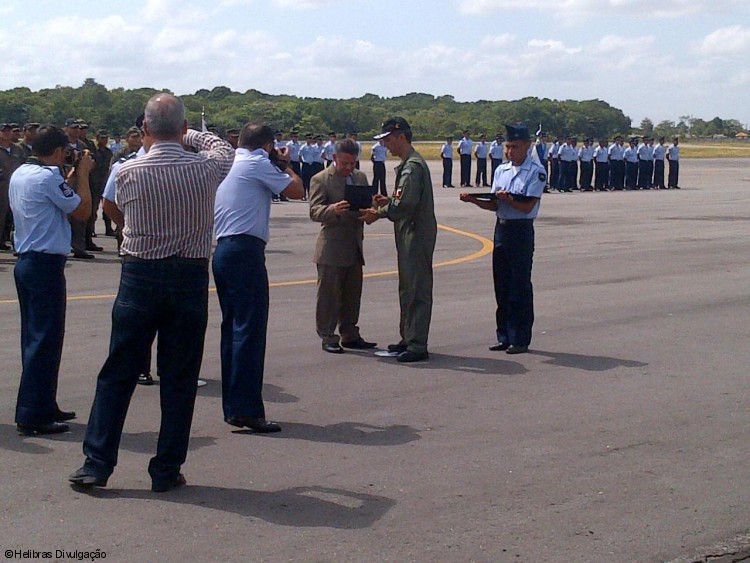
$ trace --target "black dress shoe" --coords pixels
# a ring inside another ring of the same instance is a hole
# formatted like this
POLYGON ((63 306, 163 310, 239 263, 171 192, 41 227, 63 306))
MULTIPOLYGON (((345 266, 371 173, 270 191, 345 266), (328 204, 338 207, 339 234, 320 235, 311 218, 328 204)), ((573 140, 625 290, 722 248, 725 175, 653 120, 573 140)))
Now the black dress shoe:
POLYGON ((257 433, 272 433, 281 431, 281 427, 277 422, 268 421, 264 418, 259 418, 248 416, 241 416, 237 417, 225 417, 225 421, 229 424, 240 428, 245 427, 249 428, 257 433))
POLYGON ((84 489, 94 487, 105 487, 107 484, 107 478, 101 478, 91 474, 83 467, 80 468, 69 476, 68 480, 74 488, 82 488, 84 489))
POLYGON ((90 242, 86 244, 85 249, 88 251, 94 251, 98 252, 103 251, 103 247, 97 245, 92 242, 90 242))
POLYGON ((371 349, 375 348, 378 345, 375 343, 366 341, 361 337, 356 340, 347 342, 342 341, 341 346, 345 348, 356 349, 360 350, 371 349))
POLYGON ((73 257, 73 258, 78 259, 82 259, 87 260, 96 258, 93 256, 95 255, 90 254, 87 252, 74 252, 73 257))
POLYGON ((57 422, 53 422, 45 424, 29 425, 17 423, 17 429, 18 433, 25 436, 46 435, 68 432, 70 428, 68 424, 57 422))
POLYGON ((76 418, 76 413, 72 411, 63 411, 59 409, 55 412, 54 417, 55 422, 65 422, 76 418))
POLYGON ((489 347, 490 352, 491 351, 504 351, 506 350, 511 346, 507 343, 503 342, 498 342, 498 343, 489 347))
POLYGON ((154 385, 154 380, 151 374, 147 372, 148 373, 139 374, 137 383, 140 385, 149 386, 154 385))
POLYGON ((344 353, 344 351, 340 344, 329 344, 323 343, 322 346, 322 350, 329 353, 340 354, 344 353))
POLYGON ((407 350, 397 356, 397 361, 403 363, 409 363, 427 360, 429 356, 428 352, 415 352, 407 350))
POLYGON ((395 352, 402 353, 406 351, 407 349, 407 345, 405 344, 397 343, 399 344, 394 344, 388 345, 388 352, 394 353, 395 352))
POLYGON ((173 489, 186 485, 187 483, 186 479, 183 474, 179 473, 175 478, 169 480, 163 481, 153 481, 151 488, 152 492, 166 492, 173 489))
POLYGON ((510 345, 506 350, 507 355, 508 354, 518 354, 527 353, 529 349, 528 346, 510 345))
POLYGON ((115 236, 115 231, 111 229, 106 229, 105 232, 105 236, 115 236))

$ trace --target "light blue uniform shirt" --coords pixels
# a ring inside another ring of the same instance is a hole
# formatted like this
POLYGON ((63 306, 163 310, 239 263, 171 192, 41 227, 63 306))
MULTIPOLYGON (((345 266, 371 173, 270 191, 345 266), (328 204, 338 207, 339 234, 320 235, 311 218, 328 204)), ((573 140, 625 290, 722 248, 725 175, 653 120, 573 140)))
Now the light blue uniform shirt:
POLYGON ((487 158, 488 153, 489 149, 489 145, 485 142, 480 141, 476 145, 475 150, 475 154, 477 158, 487 158))
POLYGON ((314 147, 316 147, 317 151, 313 155, 313 162, 322 164, 324 161, 323 153, 324 151, 324 146, 322 145, 315 144, 314 147))
POLYGON ((301 146, 299 142, 294 141, 290 140, 286 145, 288 149, 291 162, 299 162, 299 153, 301 146))
POLYGON ((491 158, 497 160, 501 160, 503 157, 503 141, 493 140, 490 146, 489 153, 491 158))
POLYGON ((658 144, 653 147, 653 156, 654 160, 664 160, 665 158, 665 154, 666 150, 664 146, 662 144, 658 144))
POLYGON ((135 157, 126 158, 122 157, 112 164, 106 185, 102 195, 103 198, 111 202, 115 203, 116 187, 115 179, 117 172, 124 162, 142 155, 146 153, 144 147, 141 147, 137 152, 135 157))
POLYGON ((446 158, 451 159, 453 158, 453 148, 452 144, 444 143, 441 148, 441 154, 442 158, 446 158))
POLYGON ((463 137, 458 143, 457 149, 461 155, 471 155, 474 142, 469 137, 463 137))
MULTIPOLYGON (((546 173, 543 167, 528 156, 520 166, 514 167, 511 162, 504 163, 498 167, 493 178, 492 193, 506 191, 512 194, 541 198, 547 181, 546 173)), ((526 214, 514 208, 507 202, 498 200, 498 207, 496 214, 499 219, 533 219, 537 217, 540 205, 540 201, 526 214)))
POLYGON ((385 162, 387 157, 387 148, 379 143, 375 143, 372 147, 373 162, 385 162))
POLYGON ((315 160, 315 156, 316 150, 319 155, 320 150, 316 144, 309 144, 305 143, 305 144, 301 146, 299 153, 299 158, 301 163, 312 164, 315 160))
POLYGON ((228 236, 241 234, 254 236, 266 242, 269 238, 269 220, 272 197, 281 193, 291 182, 290 176, 282 172, 271 163, 265 150, 261 149, 249 150, 239 147, 235 153, 235 159, 230 171, 217 190, 215 202, 215 234, 217 239, 228 236))
POLYGON ((329 140, 323 146, 323 150, 325 159, 329 161, 333 161, 333 156, 335 152, 335 148, 337 141, 333 141, 329 140))
POLYGON ((680 150, 678 145, 672 144, 668 147, 667 151, 669 156, 669 160, 672 161, 679 161, 680 154, 680 150))
POLYGON ((640 144, 637 150, 637 154, 640 160, 648 161, 652 161, 654 157, 653 154, 653 149, 650 145, 644 144, 640 144))
POLYGON ((610 146, 608 150, 610 159, 613 160, 623 160, 624 158, 625 147, 616 143, 610 146))
POLYGON ((15 224, 14 246, 19 255, 26 252, 39 252, 67 256, 71 249, 71 229, 67 215, 73 211, 80 205, 81 199, 65 181, 59 169, 54 166, 44 166, 32 163, 27 163, 20 166, 13 174, 10 180, 9 191, 10 206, 12 210, 15 224))

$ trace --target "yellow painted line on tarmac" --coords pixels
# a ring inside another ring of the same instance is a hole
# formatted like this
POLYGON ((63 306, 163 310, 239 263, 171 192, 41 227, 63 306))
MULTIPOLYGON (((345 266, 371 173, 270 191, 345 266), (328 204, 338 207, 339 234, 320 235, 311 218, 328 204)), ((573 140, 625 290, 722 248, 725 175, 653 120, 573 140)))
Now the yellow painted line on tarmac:
MULTIPOLYGON (((486 238, 476 234, 451 227, 442 225, 438 225, 438 229, 444 231, 476 240, 482 245, 480 249, 468 255, 440 262, 433 265, 433 268, 440 268, 460 264, 481 258, 492 252, 493 248, 493 242, 486 238)), ((269 284, 270 288, 317 284, 317 279, 300 280, 275 282, 269 284)), ((83 295, 68 297, 67 301, 84 301, 89 300, 112 299, 116 297, 116 294, 94 294, 92 295, 83 295)), ((369 278, 389 276, 398 274, 396 269, 386 271, 369 273, 364 275, 365 278, 369 278)), ((0 300, 0 304, 13 304, 17 303, 17 299, 8 299, 4 300, 0 300)), ((215 288, 209 288, 209 291, 215 292, 215 288)))

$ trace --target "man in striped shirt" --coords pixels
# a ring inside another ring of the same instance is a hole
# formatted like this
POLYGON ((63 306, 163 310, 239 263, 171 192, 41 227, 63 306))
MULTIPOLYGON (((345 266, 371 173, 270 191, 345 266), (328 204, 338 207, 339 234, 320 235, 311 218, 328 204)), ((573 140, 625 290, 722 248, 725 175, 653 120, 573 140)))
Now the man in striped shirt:
POLYGON ((188 130, 183 103, 172 94, 160 93, 151 98, 146 106, 143 129, 154 141, 148 153, 123 164, 117 174, 115 201, 124 218, 122 251, 123 259, 120 287, 112 312, 113 322, 109 356, 98 376, 96 393, 83 446, 85 464, 68 478, 75 487, 105 486, 117 462, 117 451, 130 399, 137 383, 139 369, 158 330, 159 336, 162 419, 156 456, 148 464, 154 492, 163 492, 186 483, 180 469, 186 458, 197 384, 203 353, 208 301, 208 261, 212 245, 213 207, 217 186, 230 169, 235 154, 231 145, 212 133, 188 130), (199 150, 197 154, 184 150, 183 144, 199 150))

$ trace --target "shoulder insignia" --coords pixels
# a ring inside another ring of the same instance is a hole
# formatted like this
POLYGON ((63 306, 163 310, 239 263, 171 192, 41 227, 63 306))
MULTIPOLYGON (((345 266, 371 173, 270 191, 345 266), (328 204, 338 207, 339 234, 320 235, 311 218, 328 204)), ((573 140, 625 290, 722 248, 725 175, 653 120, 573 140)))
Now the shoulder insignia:
POLYGON ((133 152, 119 158, 117 161, 119 163, 123 163, 137 156, 137 152, 133 152))
POLYGON ((546 182, 547 177, 545 173, 544 172, 540 172, 538 175, 538 178, 540 182, 546 182))
POLYGON ((59 186, 59 188, 65 197, 68 198, 72 197, 75 193, 73 189, 65 182, 63 181, 59 186))

